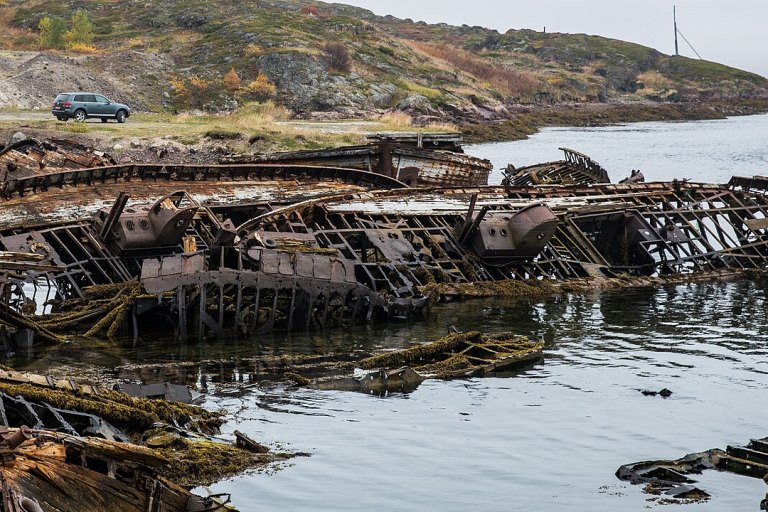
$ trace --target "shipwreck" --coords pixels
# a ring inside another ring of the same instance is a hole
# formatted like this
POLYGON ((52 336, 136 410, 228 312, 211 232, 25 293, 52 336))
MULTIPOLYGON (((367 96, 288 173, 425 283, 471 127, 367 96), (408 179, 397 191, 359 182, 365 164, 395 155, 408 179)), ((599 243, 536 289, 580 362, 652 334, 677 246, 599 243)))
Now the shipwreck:
MULTIPOLYGON (((455 186, 451 177, 438 186, 410 187, 389 174, 352 168, 267 163, 211 165, 122 164, 42 172, 8 179, 0 185, 0 289, 3 293, 2 320, 9 328, 0 333, 8 351, 37 339, 56 341, 75 334, 135 337, 156 325, 170 326, 179 338, 254 334, 274 329, 296 330, 319 329, 383 319, 418 318, 452 286, 515 283, 534 289, 569 280, 638 279, 763 270, 768 262, 768 178, 734 177, 727 185, 686 182, 554 184, 455 186)), ((591 167, 595 178, 604 179, 602 168, 576 155, 568 168, 591 167)))
POLYGON ((460 134, 382 134, 368 135, 369 144, 328 149, 258 154, 230 155, 220 158, 221 164, 264 163, 278 163, 294 165, 311 165, 350 168, 374 172, 395 178, 409 186, 478 186, 487 185, 492 166, 490 161, 464 154, 461 144, 462 138, 460 134))

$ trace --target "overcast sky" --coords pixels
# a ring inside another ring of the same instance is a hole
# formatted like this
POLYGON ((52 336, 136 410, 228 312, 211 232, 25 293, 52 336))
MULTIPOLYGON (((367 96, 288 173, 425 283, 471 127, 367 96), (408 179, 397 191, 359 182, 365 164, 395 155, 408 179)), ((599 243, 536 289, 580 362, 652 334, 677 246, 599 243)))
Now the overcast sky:
MULTIPOLYGON (((454 25, 476 25, 496 29, 502 33, 510 29, 527 28, 552 32, 583 33, 605 36, 634 42, 655 48, 667 54, 674 53, 674 36, 672 15, 673 5, 677 6, 678 28, 703 58, 768 76, 768 0, 486 0, 340 0, 339 2, 366 8, 380 15, 390 14, 397 17, 432 23, 445 22, 454 25)), ((679 38, 680 54, 691 57, 697 57, 684 40, 679 38)))

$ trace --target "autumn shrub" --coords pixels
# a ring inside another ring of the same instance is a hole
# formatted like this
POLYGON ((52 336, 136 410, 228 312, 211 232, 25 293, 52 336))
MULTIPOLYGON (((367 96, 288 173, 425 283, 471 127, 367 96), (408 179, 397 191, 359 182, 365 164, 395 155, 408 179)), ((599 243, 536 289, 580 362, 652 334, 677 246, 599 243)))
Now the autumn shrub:
POLYGON ((198 76, 192 76, 187 82, 188 95, 189 99, 189 104, 191 108, 202 108, 209 99, 217 93, 215 81, 206 79, 198 76))
POLYGON ((100 50, 94 46, 82 43, 74 43, 67 45, 67 49, 74 53, 85 54, 96 54, 100 53, 100 50))
POLYGON ((274 96, 277 92, 277 88, 264 74, 259 73, 256 78, 245 86, 241 91, 244 97, 247 99, 259 101, 264 101, 274 96))
POLYGON ((315 6, 310 5, 306 5, 301 7, 300 12, 301 14, 317 16, 320 14, 318 8, 315 6))
POLYGON ((326 42, 323 48, 323 58, 330 69, 341 71, 349 71, 351 66, 351 58, 347 48, 342 42, 326 42))
POLYGON ((231 68, 224 76, 222 81, 225 89, 230 92, 236 92, 240 88, 241 84, 241 80, 238 74, 234 68, 231 68))
POLYGON ((169 86, 170 84, 173 102, 177 109, 184 109, 189 108, 189 90, 186 81, 182 78, 174 76, 169 79, 169 86))
POLYGON ((244 49, 244 54, 249 57, 258 57, 264 54, 264 49, 259 45, 255 43, 249 43, 244 49))

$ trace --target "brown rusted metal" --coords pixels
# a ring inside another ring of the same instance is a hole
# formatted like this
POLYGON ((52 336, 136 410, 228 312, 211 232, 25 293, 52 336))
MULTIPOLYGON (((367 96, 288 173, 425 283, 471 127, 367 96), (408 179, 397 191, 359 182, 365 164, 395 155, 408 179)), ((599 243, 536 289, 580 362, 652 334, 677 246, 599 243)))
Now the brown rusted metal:
MULTIPOLYGON (((220 204, 214 211, 201 205, 189 205, 189 214, 172 241, 150 237, 139 243, 121 245, 101 239, 99 221, 87 220, 30 230, 19 228, 0 232, 0 242, 7 251, 41 254, 43 262, 59 269, 42 274, 59 299, 82 297, 87 286, 140 280, 144 291, 155 298, 137 299, 130 315, 165 315, 174 318, 178 336, 223 334, 229 330, 245 334, 272 329, 312 329, 382 318, 418 316, 428 302, 418 290, 431 282, 461 283, 535 278, 560 279, 625 275, 648 276, 736 269, 763 269, 768 261, 768 240, 765 236, 766 196, 722 186, 684 183, 649 184, 557 187, 442 189, 399 189, 338 194, 267 209, 222 238, 224 221, 237 204, 220 204), (183 251, 181 236, 194 237, 196 252, 183 251), (521 222, 515 220, 536 209, 551 213, 521 222), (473 201, 480 209, 467 228, 467 214, 473 201)), ((138 225, 140 213, 122 213, 116 222, 126 234, 130 221, 138 225)), ((168 202, 166 197, 147 207, 149 211, 168 202)))
MULTIPOLYGON (((92 334, 108 327, 111 334, 128 325, 135 336, 143 317, 171 318, 178 337, 254 333, 272 329, 302 330, 370 321, 377 318, 407 318, 422 315, 430 300, 421 293, 432 283, 456 284, 529 279, 541 280, 625 276, 656 276, 764 268, 768 262, 768 178, 735 178, 726 186, 673 181, 669 183, 597 184, 413 188, 387 175, 403 169, 399 163, 387 171, 368 161, 371 170, 268 164, 194 166, 176 165, 129 165, 70 170, 8 180, 3 184, 0 217, 0 270, 4 270, 5 323, 55 339, 46 329, 58 323, 50 319, 37 326, 27 318, 36 313, 66 313, 69 301, 84 299, 89 286, 124 286, 123 297, 70 317, 63 326, 93 319, 92 334)), ((566 163, 586 176, 607 180, 604 170, 583 154, 567 150, 566 163)), ((404 145, 385 137, 378 142, 403 156, 426 150, 424 139, 404 145)), ((352 156, 343 148, 335 156, 352 156)), ((439 180, 450 182, 450 173, 439 180)))
POLYGON ((610 183, 610 179, 606 170, 589 156, 568 148, 558 148, 564 152, 564 160, 537 164, 519 168, 509 165, 503 172, 504 176, 502 184, 512 187, 523 187, 535 185, 581 185, 610 183))
POLYGON ((223 157, 220 162, 229 164, 244 163, 273 163, 278 162, 302 165, 321 165, 359 169, 376 172, 382 175, 396 178, 410 186, 478 186, 487 185, 492 165, 489 161, 463 154, 459 143, 461 139, 450 133, 443 137, 438 134, 415 134, 411 136, 397 136, 382 134, 373 139, 375 144, 316 150, 263 154, 236 155, 223 157))
MULTIPOLYGON (((646 461, 623 465, 615 472, 618 478, 632 483, 645 485, 645 491, 654 494, 664 494, 670 497, 690 500, 692 490, 697 490, 699 494, 698 501, 703 497, 705 501, 709 499, 709 494, 691 485, 698 482, 692 477, 708 469, 716 469, 750 477, 764 479, 768 478, 768 438, 750 440, 746 446, 727 446, 726 450, 712 449, 702 452, 689 454, 675 460, 646 461)), ((766 510, 768 504, 764 499, 760 505, 760 510, 766 510)))
POLYGON ((0 175, 3 181, 10 179, 16 179, 63 171, 70 169, 88 168, 115 165, 115 160, 108 154, 95 150, 91 147, 68 140, 60 139, 39 140, 32 138, 19 141, 0 150, 0 175))

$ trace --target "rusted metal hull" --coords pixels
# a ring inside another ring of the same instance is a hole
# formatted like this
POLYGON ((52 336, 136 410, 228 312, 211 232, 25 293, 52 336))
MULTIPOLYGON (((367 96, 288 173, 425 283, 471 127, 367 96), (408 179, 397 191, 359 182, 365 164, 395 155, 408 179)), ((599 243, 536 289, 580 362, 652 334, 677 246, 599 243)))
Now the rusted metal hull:
POLYGON ((606 170, 598 163, 585 154, 566 148, 558 148, 564 152, 564 159, 559 161, 536 164, 519 168, 510 165, 504 172, 503 184, 508 186, 521 187, 540 185, 581 185, 610 183, 610 179, 606 170))
POLYGON ((138 281, 150 298, 135 296, 124 318, 135 334, 143 316, 174 319, 173 328, 180 337, 237 333, 248 335, 270 329, 304 330, 365 322, 380 318, 420 317, 430 303, 423 290, 434 282, 458 284, 509 280, 671 275, 733 269, 764 269, 768 263, 768 203, 765 179, 734 178, 730 186, 680 182, 618 185, 502 187, 406 188, 402 182, 380 174, 350 169, 272 165, 186 166, 133 166, 79 170, 5 182, 0 229, 0 249, 17 261, 0 258, 0 269, 4 268, 7 320, 23 326, 22 309, 40 310, 43 301, 83 298, 86 287, 138 281), (141 234, 141 211, 159 209, 173 190, 184 190, 168 197, 186 198, 184 219, 171 211, 163 222, 181 222, 171 237, 168 225, 141 234), (114 199, 127 190, 132 197, 112 205, 114 199), (30 288, 39 288, 31 304, 30 288), (20 263, 19 255, 37 259, 20 263))
POLYGON ((358 169, 378 173, 395 178, 411 186, 478 186, 487 185, 492 165, 488 160, 481 159, 457 152, 414 147, 388 142, 383 142, 375 145, 356 146, 310 151, 304 151, 258 155, 241 155, 225 157, 221 160, 224 164, 241 163, 288 163, 298 165, 317 165, 358 169))

